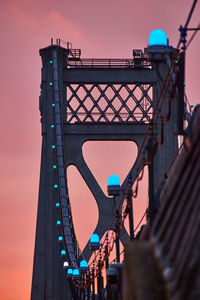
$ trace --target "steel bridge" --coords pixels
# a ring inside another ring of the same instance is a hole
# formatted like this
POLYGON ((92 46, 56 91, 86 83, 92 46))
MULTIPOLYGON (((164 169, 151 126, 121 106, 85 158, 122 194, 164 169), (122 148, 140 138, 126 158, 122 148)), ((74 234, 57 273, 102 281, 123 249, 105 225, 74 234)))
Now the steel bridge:
MULTIPOLYGON (((42 61, 42 76, 40 102, 42 133, 42 146, 40 179, 36 235, 31 300, 96 299, 98 293, 98 299, 105 299, 104 293, 107 287, 102 284, 102 268, 108 269, 109 246, 116 239, 102 241, 103 246, 94 259, 89 248, 89 241, 81 252, 76 237, 73 222, 73 216, 68 191, 66 172, 68 166, 75 165, 95 198, 98 208, 99 216, 94 232, 101 239, 108 230, 115 233, 123 245, 134 236, 123 227, 125 216, 131 216, 132 195, 136 196, 140 179, 145 165, 149 167, 149 196, 148 223, 151 227, 159 209, 161 200, 158 194, 162 178, 178 150, 178 137, 183 117, 183 107, 182 88, 180 75, 181 63, 177 63, 181 58, 180 52, 169 46, 160 46, 150 47, 144 51, 135 49, 131 59, 104 59, 82 58, 80 49, 64 48, 58 39, 57 43, 40 50, 42 61), (115 198, 119 213, 120 235, 116 230, 116 223, 112 221, 116 213, 113 203, 103 192, 94 176, 83 158, 82 147, 86 141, 134 141, 138 148, 138 158, 122 183, 119 195, 115 198), (89 268, 81 274, 80 263, 83 259, 90 263, 89 268), (81 276, 70 276, 68 272, 69 268, 76 269, 81 276), (132 186, 137 186, 132 194, 132 186), (97 290, 94 286, 97 282, 97 290)), ((160 239, 161 232, 156 238, 160 239)))

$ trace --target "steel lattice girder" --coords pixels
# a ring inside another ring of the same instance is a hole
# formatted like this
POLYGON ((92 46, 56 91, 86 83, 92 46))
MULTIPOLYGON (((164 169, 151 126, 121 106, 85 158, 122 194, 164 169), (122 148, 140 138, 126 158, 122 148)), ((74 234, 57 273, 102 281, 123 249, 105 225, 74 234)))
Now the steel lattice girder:
POLYGON ((67 122, 72 123, 76 122, 80 123, 91 122, 108 122, 106 123, 120 122, 149 123, 151 119, 153 110, 152 90, 153 84, 86 84, 82 83, 78 84, 71 84, 67 83, 67 122))

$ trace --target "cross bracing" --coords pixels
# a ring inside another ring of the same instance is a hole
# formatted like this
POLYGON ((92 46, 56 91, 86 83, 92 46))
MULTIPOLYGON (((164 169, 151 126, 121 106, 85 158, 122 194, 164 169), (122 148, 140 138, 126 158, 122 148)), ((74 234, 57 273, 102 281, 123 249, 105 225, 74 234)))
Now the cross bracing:
POLYGON ((152 117, 153 108, 152 93, 152 84, 97 84, 87 84, 83 83, 77 84, 71 84, 67 83, 67 123, 102 122, 112 123, 119 122, 124 123, 128 122, 143 123, 149 123, 152 117))

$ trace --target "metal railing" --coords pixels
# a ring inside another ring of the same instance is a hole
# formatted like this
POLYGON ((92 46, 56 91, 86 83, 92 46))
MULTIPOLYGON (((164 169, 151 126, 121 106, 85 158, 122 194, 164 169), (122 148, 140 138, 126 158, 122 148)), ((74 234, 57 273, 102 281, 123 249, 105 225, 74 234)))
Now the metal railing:
POLYGON ((116 68, 123 68, 127 69, 138 68, 144 69, 143 68, 151 69, 151 64, 148 62, 146 57, 138 59, 137 57, 137 62, 133 59, 135 58, 129 59, 101 59, 91 58, 75 59, 72 57, 68 57, 67 69, 68 68, 101 68, 105 69, 116 68))

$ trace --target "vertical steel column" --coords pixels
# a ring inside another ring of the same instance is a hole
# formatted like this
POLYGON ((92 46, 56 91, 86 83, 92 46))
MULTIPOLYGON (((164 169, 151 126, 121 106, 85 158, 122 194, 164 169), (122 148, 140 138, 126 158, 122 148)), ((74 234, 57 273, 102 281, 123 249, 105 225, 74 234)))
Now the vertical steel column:
MULTIPOLYGON (((42 130, 42 150, 38 206, 37 219, 37 225, 35 245, 33 272, 32 281, 31 300, 52 299, 71 299, 71 295, 69 289, 69 285, 62 264, 60 256, 60 247, 57 242, 58 230, 56 226, 57 217, 58 217, 55 204, 58 200, 58 194, 54 189, 54 184, 57 184, 57 177, 52 167, 56 160, 56 151, 52 147, 55 142, 55 128, 51 126, 54 125, 54 108, 52 105, 54 101, 53 70, 53 63, 52 50, 55 49, 58 55, 59 75, 59 91, 62 98, 66 91, 63 81, 63 59, 64 53, 62 49, 56 46, 52 46, 39 51, 42 58, 42 77, 40 103, 42 130)), ((62 120, 63 118, 63 104, 62 102, 62 120)))
POLYGON ((134 238, 134 226, 133 211, 132 193, 132 189, 129 189, 129 191, 127 197, 127 204, 129 208, 129 228, 130 236, 130 240, 133 240, 134 238))
POLYGON ((157 46, 153 49, 148 49, 153 68, 156 72, 157 76, 156 85, 153 91, 154 93, 153 98, 154 112, 156 109, 156 118, 153 125, 153 140, 149 148, 149 154, 154 156, 153 161, 149 167, 149 207, 150 225, 152 225, 154 218, 159 207, 159 201, 156 201, 156 197, 159 190, 160 182, 166 171, 178 148, 177 126, 178 118, 177 101, 178 103, 177 94, 171 102, 171 96, 175 77, 175 73, 170 75, 169 71, 174 62, 173 63, 175 49, 163 46, 157 46), (157 142, 158 146, 154 154, 154 147, 157 142), (163 121, 167 118, 169 118, 164 124, 163 121), (162 103, 158 110, 157 106, 161 103, 162 103))

